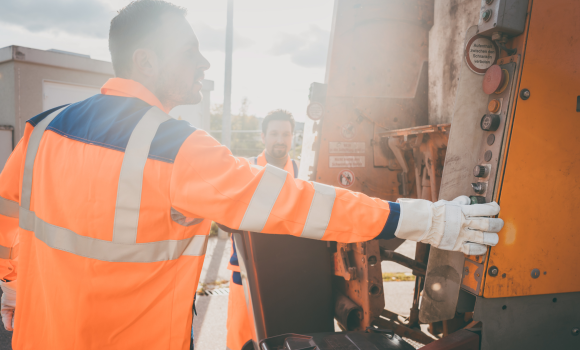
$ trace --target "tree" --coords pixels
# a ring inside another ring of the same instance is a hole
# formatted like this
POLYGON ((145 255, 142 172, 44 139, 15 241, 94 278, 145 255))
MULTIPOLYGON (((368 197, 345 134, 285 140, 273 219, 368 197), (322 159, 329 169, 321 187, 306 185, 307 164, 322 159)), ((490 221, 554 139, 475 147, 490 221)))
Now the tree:
MULTIPOLYGON (((238 130, 243 131, 251 131, 249 132, 232 132, 231 149, 232 153, 236 156, 243 157, 250 157, 257 156, 263 149, 263 145, 258 131, 260 127, 260 123, 256 116, 247 114, 249 103, 248 98, 242 99, 242 105, 238 114, 232 114, 232 131, 238 130)), ((210 123, 210 134, 219 141, 221 141, 222 120, 223 108, 223 104, 217 104, 212 107, 210 123)))

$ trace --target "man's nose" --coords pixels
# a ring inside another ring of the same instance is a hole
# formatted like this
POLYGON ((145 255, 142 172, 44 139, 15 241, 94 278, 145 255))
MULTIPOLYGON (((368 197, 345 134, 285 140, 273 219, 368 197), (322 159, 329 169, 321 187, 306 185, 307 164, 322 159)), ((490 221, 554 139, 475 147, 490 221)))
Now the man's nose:
POLYGON ((199 64, 198 65, 197 69, 200 70, 205 71, 209 69, 211 65, 207 59, 201 54, 200 55, 201 59, 199 64))

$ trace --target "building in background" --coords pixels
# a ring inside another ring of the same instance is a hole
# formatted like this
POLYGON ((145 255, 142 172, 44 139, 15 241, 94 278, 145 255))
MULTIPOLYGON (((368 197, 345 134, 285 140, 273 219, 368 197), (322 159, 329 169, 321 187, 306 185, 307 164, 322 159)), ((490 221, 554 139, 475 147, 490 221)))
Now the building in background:
MULTIPOLYGON (((111 62, 90 59, 91 56, 56 50, 41 50, 17 46, 8 46, 0 49, 0 171, 2 170, 7 159, 14 147, 23 135, 26 120, 46 110, 65 104, 77 102, 100 93, 100 87, 110 78, 115 77, 111 62)), ((213 89, 213 81, 204 80, 202 92, 205 100, 197 106, 177 106, 170 114, 177 119, 181 118, 188 121, 198 128, 209 130, 209 119, 210 93, 213 89)))

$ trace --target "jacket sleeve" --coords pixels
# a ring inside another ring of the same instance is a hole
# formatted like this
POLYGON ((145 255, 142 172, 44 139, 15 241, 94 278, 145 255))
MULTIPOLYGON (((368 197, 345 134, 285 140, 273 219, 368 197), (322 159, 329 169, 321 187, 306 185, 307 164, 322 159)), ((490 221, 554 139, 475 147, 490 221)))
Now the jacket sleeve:
POLYGON ((12 281, 16 280, 17 273, 18 251, 18 222, 20 193, 19 193, 21 173, 21 169, 24 158, 24 137, 18 144, 8 159, 0 175, 0 279, 12 281))
POLYGON ((295 179, 285 171, 270 165, 263 168, 251 165, 246 159, 234 157, 229 150, 203 131, 197 129, 183 144, 175 160, 170 188, 172 205, 179 211, 189 216, 209 219, 235 229, 257 232, 292 235, 308 238, 342 242, 346 243, 367 241, 376 238, 393 238, 398 223, 399 215, 398 204, 385 201, 358 193, 318 183, 295 179))

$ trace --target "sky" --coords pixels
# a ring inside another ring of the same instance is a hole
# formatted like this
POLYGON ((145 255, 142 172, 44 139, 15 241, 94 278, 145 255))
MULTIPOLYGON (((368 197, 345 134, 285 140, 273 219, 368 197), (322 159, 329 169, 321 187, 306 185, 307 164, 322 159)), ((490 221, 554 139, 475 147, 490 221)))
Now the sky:
MULTIPOLYGON (((261 117, 275 109, 285 109, 293 113, 297 121, 305 121, 309 87, 311 82, 324 82, 325 67, 333 12, 334 0, 234 0, 234 40, 232 94, 232 112, 237 114, 245 97, 249 100, 249 113, 261 117)), ((56 49, 89 55, 94 59, 110 61, 107 38, 110 21, 119 9, 128 4, 129 0, 1 0, 0 5, 0 48, 15 45, 45 50, 56 49)), ((225 52, 225 35, 227 0, 168 0, 188 9, 188 20, 199 38, 201 50, 212 65, 205 75, 206 79, 213 80, 216 86, 211 94, 211 104, 223 103, 225 52)))

